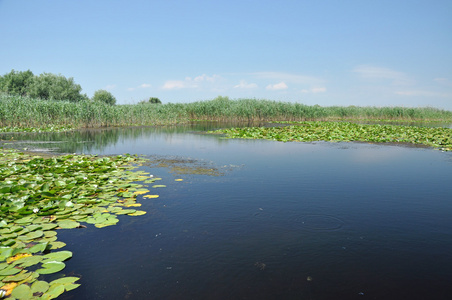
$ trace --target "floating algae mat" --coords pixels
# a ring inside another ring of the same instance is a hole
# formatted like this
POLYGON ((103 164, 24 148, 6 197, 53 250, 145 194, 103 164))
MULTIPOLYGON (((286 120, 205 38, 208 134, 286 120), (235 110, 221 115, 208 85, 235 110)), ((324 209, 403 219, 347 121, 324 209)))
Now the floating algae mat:
MULTIPOLYGON (((145 160, 134 156, 101 157, 93 156, 69 155, 57 157, 45 158, 20 153, 14 150, 1 150, 0 155, 0 298, 23 299, 53 299, 65 292, 78 287, 78 277, 64 277, 48 282, 41 275, 57 273, 63 270, 65 266, 64 261, 72 257, 72 252, 62 249, 66 244, 57 240, 57 231, 61 229, 84 228, 83 223, 93 224, 99 228, 114 225, 118 222, 117 215, 141 216, 147 212, 135 209, 142 204, 136 202, 137 195, 143 195, 149 192, 143 185, 133 182, 144 182, 150 185, 161 178, 155 178, 144 172, 130 171, 145 160)), ((158 195, 151 195, 143 198, 154 198, 158 195)), ((154 185, 159 188, 164 185, 154 185)))

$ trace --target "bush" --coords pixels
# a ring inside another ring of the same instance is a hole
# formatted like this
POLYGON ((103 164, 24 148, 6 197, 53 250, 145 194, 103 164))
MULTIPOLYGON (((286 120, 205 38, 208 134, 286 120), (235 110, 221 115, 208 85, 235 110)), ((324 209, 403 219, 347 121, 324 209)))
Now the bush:
POLYGON ((93 101, 97 101, 105 103, 111 105, 115 105, 116 103, 116 98, 109 92, 105 90, 97 90, 94 94, 94 95, 92 99, 93 101))
POLYGON ((162 104, 162 103, 159 98, 154 97, 150 97, 152 98, 149 98, 148 102, 154 104, 162 104))
POLYGON ((80 85, 74 83, 73 78, 67 78, 61 75, 57 75, 49 73, 43 73, 38 76, 34 76, 27 93, 29 97, 51 100, 66 100, 72 102, 76 102, 87 99, 87 96, 80 93, 82 89, 80 85))
POLYGON ((29 87, 32 82, 34 77, 33 73, 29 70, 25 71, 16 71, 12 70, 11 72, 4 75, 0 77, 0 91, 8 94, 24 96, 27 95, 29 87))

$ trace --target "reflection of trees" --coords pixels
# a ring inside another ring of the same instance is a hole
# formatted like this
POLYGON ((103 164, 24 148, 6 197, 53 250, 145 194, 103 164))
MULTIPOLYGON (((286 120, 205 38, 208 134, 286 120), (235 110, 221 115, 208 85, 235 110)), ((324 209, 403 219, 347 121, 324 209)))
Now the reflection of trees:
MULTIPOLYGON (((66 132, 52 133, 10 133, 0 134, 0 139, 4 140, 23 141, 20 147, 27 147, 31 149, 57 149, 58 152, 67 153, 93 153, 100 152, 107 147, 113 147, 118 143, 127 140, 149 139, 153 136, 162 136, 167 140, 171 140, 174 134, 181 134, 189 132, 202 132, 222 128, 238 126, 238 124, 229 123, 207 122, 197 122, 190 124, 169 126, 147 127, 127 127, 79 130, 66 132), (25 146, 26 142, 31 142, 25 146)), ((216 138, 218 137, 211 136, 220 143, 224 143, 228 141, 216 138)))

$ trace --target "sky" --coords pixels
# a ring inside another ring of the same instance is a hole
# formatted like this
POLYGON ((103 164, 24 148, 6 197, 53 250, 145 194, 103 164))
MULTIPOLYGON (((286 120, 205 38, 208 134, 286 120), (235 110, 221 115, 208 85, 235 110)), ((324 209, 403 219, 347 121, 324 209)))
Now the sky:
POLYGON ((452 1, 448 0, 341 0, 295 1, 239 0, 158 1, 74 0, 0 0, 0 76, 13 70, 20 71, 30 70, 36 75, 46 72, 72 77, 90 98, 96 90, 105 89, 115 96, 118 104, 133 104, 156 96, 164 103, 181 103, 209 100, 221 95, 234 99, 246 98, 263 99, 326 106, 378 106, 433 107, 452 110, 452 1))

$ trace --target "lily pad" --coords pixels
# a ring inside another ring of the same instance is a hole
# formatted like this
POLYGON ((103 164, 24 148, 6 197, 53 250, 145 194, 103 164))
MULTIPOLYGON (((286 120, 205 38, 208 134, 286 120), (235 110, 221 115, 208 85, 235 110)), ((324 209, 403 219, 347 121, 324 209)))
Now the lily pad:
POLYGON ((65 265, 63 262, 57 261, 50 261, 42 264, 42 268, 35 271, 39 274, 50 274, 58 272, 64 269, 65 265))
POLYGON ((77 221, 67 220, 63 220, 59 222, 58 221, 58 226, 64 229, 71 229, 76 228, 80 226, 80 223, 76 222, 77 221))
POLYGON ((11 294, 12 297, 17 299, 20 300, 26 300, 31 299, 33 295, 29 286, 24 284, 22 284, 14 288, 14 289, 11 294))
POLYGON ((31 290, 33 294, 36 293, 45 293, 49 288, 49 283, 45 281, 35 281, 31 286, 31 290))
POLYGON ((62 262, 72 257, 72 252, 70 251, 57 251, 59 252, 54 252, 44 255, 43 258, 45 259, 43 263, 45 264, 47 260, 48 261, 52 261, 50 260, 62 262))

